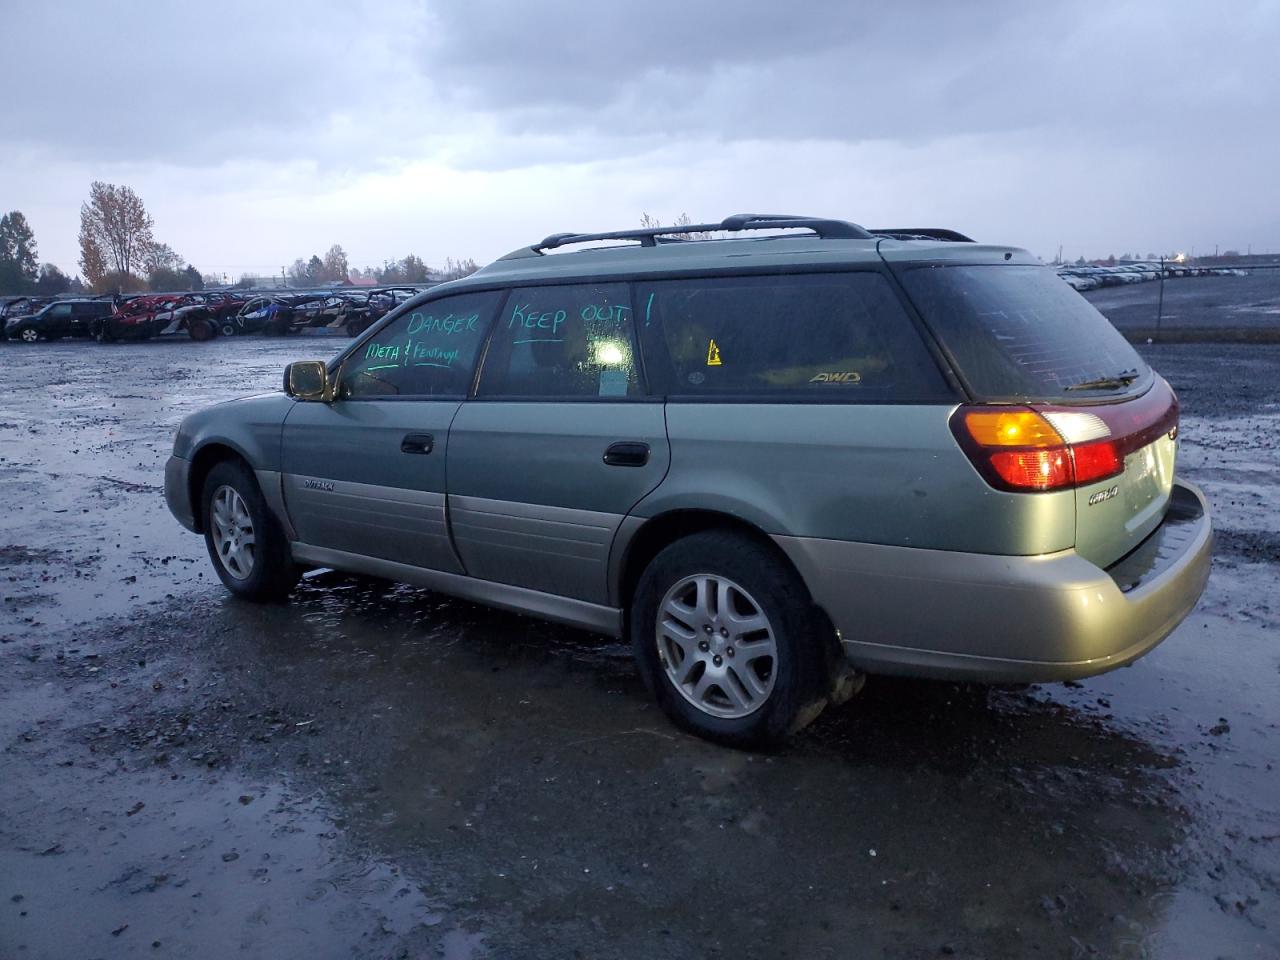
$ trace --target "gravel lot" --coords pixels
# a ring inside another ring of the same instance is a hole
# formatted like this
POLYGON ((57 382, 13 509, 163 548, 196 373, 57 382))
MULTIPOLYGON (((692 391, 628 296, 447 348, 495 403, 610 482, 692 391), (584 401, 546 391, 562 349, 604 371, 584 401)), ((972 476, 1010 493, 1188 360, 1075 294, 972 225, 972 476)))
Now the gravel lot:
POLYGON ((1222 340, 1280 342, 1280 269, 1259 269, 1242 276, 1185 277, 1166 279, 1164 286, 1164 298, 1159 331, 1156 327, 1160 283, 1155 281, 1103 288, 1087 292, 1083 295, 1131 339, 1142 341, 1149 337, 1173 342, 1222 340))
POLYGON ((1219 534, 1213 577, 1198 610, 1162 646, 1131 668, 1083 683, 993 692, 938 683, 871 681, 864 694, 773 755, 730 752, 677 733, 650 703, 618 643, 414 590, 326 572, 310 575, 289 604, 259 608, 230 600, 216 581, 201 542, 168 517, 159 488, 174 426, 184 413, 222 398, 276 388, 284 362, 333 354, 343 341, 254 339, 106 347, 76 342, 0 347, 0 476, 6 496, 0 534, 0 953, 7 957, 742 957, 1275 957, 1280 955, 1280 645, 1280 346, 1189 344, 1143 348, 1184 401, 1181 470, 1209 493, 1219 534))

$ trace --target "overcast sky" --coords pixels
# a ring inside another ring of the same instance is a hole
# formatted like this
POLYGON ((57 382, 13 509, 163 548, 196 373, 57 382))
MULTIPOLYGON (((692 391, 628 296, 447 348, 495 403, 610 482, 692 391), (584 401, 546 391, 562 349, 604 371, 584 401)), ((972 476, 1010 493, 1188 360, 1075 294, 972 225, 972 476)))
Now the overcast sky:
POLYGON ((633 227, 643 212, 713 221, 736 211, 829 215, 873 226, 950 226, 985 240, 1023 245, 1048 260, 1062 244, 1067 255, 1230 248, 1280 251, 1280 2, 894 3, 669 0, 509 3, 474 0, 346 0, 103 3, 99 0, 0 0, 5 99, 0 104, 0 210, 22 209, 35 229, 41 258, 76 272, 78 211, 94 178, 133 186, 154 216, 156 235, 205 272, 268 272, 341 242, 355 267, 416 253, 434 266, 450 255, 486 261, 552 232, 633 227))

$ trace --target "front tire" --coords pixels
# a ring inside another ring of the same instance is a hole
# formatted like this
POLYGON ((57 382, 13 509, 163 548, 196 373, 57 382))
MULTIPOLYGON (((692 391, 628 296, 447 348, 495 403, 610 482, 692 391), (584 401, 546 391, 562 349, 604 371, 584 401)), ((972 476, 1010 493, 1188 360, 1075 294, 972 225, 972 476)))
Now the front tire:
POLYGON ((206 478, 202 493, 202 513, 207 549, 219 577, 228 590, 238 597, 258 602, 278 600, 288 595, 299 579, 300 571, 292 560, 287 540, 279 523, 269 509, 253 475, 241 462, 225 461, 216 465, 206 478))
POLYGON ((642 574, 631 605, 630 628, 639 670, 665 713, 676 725, 705 738, 741 748, 774 744, 814 720, 827 703, 829 649, 835 638, 827 636, 801 579, 781 556, 750 537, 731 531, 708 531, 679 540, 661 551, 642 574))

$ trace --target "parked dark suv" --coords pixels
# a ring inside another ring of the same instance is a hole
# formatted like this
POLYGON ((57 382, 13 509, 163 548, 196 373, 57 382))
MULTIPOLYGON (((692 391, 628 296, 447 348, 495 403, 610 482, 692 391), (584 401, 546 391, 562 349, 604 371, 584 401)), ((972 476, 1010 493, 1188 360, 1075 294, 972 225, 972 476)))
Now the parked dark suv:
POLYGON ((6 321, 5 332, 7 338, 29 343, 66 337, 86 337, 90 335, 90 326, 94 321, 112 315, 114 305, 108 300, 93 299, 89 300, 65 300, 55 301, 33 314, 11 318, 6 321))
POLYGON ((1180 407, 1172 389, 1092 306, 1028 253, 939 230, 869 230, 841 220, 740 216, 703 226, 550 237, 396 308, 332 362, 295 362, 285 371, 286 392, 215 405, 181 422, 164 478, 169 508, 187 528, 204 533, 215 570, 232 593, 258 601, 288 594, 303 569, 325 567, 382 576, 632 640, 641 673, 672 720, 704 736, 737 744, 772 740, 800 727, 875 672, 993 682, 1067 681, 1129 664, 1161 642, 1195 606, 1209 574, 1212 533, 1205 498, 1175 474, 1180 407), (690 231, 728 233, 727 239, 683 240, 690 231), (567 246, 614 241, 614 245, 548 255, 567 246))

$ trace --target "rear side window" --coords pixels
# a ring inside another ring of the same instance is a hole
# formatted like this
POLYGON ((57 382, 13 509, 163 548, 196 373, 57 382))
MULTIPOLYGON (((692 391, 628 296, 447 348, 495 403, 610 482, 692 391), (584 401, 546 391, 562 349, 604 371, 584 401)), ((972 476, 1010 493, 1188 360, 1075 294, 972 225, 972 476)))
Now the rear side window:
POLYGON ((940 340, 948 347, 959 369, 976 395, 983 398, 1058 399, 1126 391, 1123 384, 1086 390, 1079 385, 1123 375, 1143 386, 1149 370, 1138 354, 1102 314, 1048 268, 1028 265, 972 265, 910 268, 902 273, 904 287, 940 340))
POLYGON ((519 398, 570 398, 574 397, 625 398, 642 393, 635 357, 633 317, 626 284, 580 284, 513 289, 497 322, 479 380, 478 395, 519 398))
POLYGON ((464 396, 470 388, 477 353, 501 296, 497 291, 446 297, 423 304, 399 316, 360 344, 343 364, 337 394, 341 400, 393 396, 464 396))
MULTIPOLYGON (((687 279, 638 284, 636 301, 643 325, 656 332, 664 392, 671 395, 759 397, 771 396, 855 402, 919 402, 951 398, 951 391, 885 276, 872 272, 687 279)), ((652 374, 660 364, 657 358, 648 364, 652 374)))

